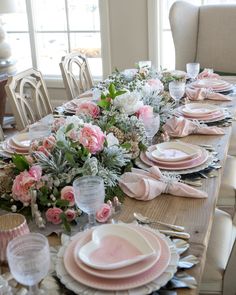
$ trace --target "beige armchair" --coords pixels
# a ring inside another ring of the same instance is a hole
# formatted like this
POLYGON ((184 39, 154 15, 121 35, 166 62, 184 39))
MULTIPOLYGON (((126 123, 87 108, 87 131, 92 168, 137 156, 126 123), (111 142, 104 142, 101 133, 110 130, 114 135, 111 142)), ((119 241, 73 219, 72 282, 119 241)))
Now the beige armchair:
POLYGON ((236 39, 235 35, 236 21, 236 4, 195 6, 186 2, 181 1, 177 1, 171 7, 169 16, 173 39, 175 47, 176 61, 176 69, 185 70, 186 63, 195 61, 199 62, 202 68, 213 68, 215 71, 227 74, 236 74, 236 60, 235 56, 236 48, 236 39))
POLYGON ((210 294, 215 295, 219 294, 228 295, 236 295, 236 282, 235 278, 236 260, 236 245, 235 241, 236 235, 236 220, 232 220, 231 216, 225 212, 220 210, 216 209, 211 233, 210 240, 207 251, 206 262, 203 276, 202 281, 200 287, 200 295, 210 294))

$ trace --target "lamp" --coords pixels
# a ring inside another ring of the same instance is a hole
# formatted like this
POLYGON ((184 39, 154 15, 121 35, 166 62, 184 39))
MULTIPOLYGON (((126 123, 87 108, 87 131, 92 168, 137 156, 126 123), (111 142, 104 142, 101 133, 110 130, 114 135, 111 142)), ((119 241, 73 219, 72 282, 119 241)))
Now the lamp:
MULTIPOLYGON (((6 31, 4 29, 4 24, 2 20, 0 18, 0 72, 10 73, 8 71, 12 71, 11 66, 16 62, 11 59, 11 48, 6 39, 7 35, 6 31)), ((0 15, 12 13, 16 12, 16 4, 15 0, 0 0, 0 15)))

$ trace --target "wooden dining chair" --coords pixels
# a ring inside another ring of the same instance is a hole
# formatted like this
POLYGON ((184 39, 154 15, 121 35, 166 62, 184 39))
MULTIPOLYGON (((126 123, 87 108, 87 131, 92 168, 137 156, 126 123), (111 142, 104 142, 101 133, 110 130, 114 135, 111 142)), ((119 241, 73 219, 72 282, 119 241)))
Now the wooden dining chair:
POLYGON ((22 130, 28 125, 33 123, 53 112, 48 93, 47 88, 40 71, 39 71, 32 68, 25 71, 19 73, 14 76, 9 77, 7 83, 5 87, 6 92, 12 108, 13 113, 15 117, 17 128, 18 130, 22 130))
POLYGON ((68 98, 68 100, 72 99, 77 97, 84 92, 92 88, 93 84, 93 82, 88 62, 87 61, 86 57, 76 52, 74 52, 62 57, 60 64, 60 67, 64 84, 68 98))
POLYGON ((236 295, 236 281, 235 277, 236 263, 236 215, 233 220, 230 215, 223 211, 218 209, 216 209, 214 217, 210 240, 207 251, 206 260, 204 271, 200 287, 200 295, 205 295, 209 294, 216 295, 236 295))

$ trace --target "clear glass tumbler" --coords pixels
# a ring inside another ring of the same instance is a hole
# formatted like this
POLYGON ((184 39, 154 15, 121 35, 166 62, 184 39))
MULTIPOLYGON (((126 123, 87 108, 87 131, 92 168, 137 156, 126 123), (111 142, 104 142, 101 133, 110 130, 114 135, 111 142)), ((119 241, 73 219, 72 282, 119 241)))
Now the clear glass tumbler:
POLYGON ((154 136, 158 131, 160 127, 160 118, 159 114, 153 114, 155 115, 145 118, 146 117, 142 118, 142 120, 144 125, 147 138, 148 142, 148 146, 152 145, 153 138, 154 136))
POLYGON ((105 193, 104 182, 102 178, 98 176, 84 176, 74 180, 73 185, 74 192, 75 196, 75 201, 78 207, 84 212, 88 214, 88 224, 84 227, 85 229, 90 228, 96 225, 96 211, 100 208, 104 201, 105 197, 105 193))
POLYGON ((38 233, 32 233, 17 237, 10 241, 7 248, 7 257, 10 270, 13 276, 19 283, 24 285, 29 286, 29 290, 28 295, 44 294, 42 290, 39 291, 38 287, 38 283, 46 276, 49 270, 50 264, 50 253, 48 241, 46 237, 38 233))
POLYGON ((199 74, 200 68, 200 64, 198 63, 187 63, 186 66, 187 73, 191 80, 195 80, 196 79, 198 74, 199 74))
POLYGON ((176 103, 176 107, 180 106, 179 105, 180 100, 183 96, 185 92, 185 82, 177 81, 173 81, 169 83, 169 90, 170 96, 174 99, 176 103))

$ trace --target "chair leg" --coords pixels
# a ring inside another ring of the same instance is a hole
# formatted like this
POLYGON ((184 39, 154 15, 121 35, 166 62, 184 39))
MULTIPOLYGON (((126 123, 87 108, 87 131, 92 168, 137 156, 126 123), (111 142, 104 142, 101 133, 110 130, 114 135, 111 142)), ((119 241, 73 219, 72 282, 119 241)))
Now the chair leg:
POLYGON ((224 274, 223 287, 223 295, 236 295, 236 281, 235 277, 236 265, 236 242, 234 242, 234 243, 229 260, 224 274))

